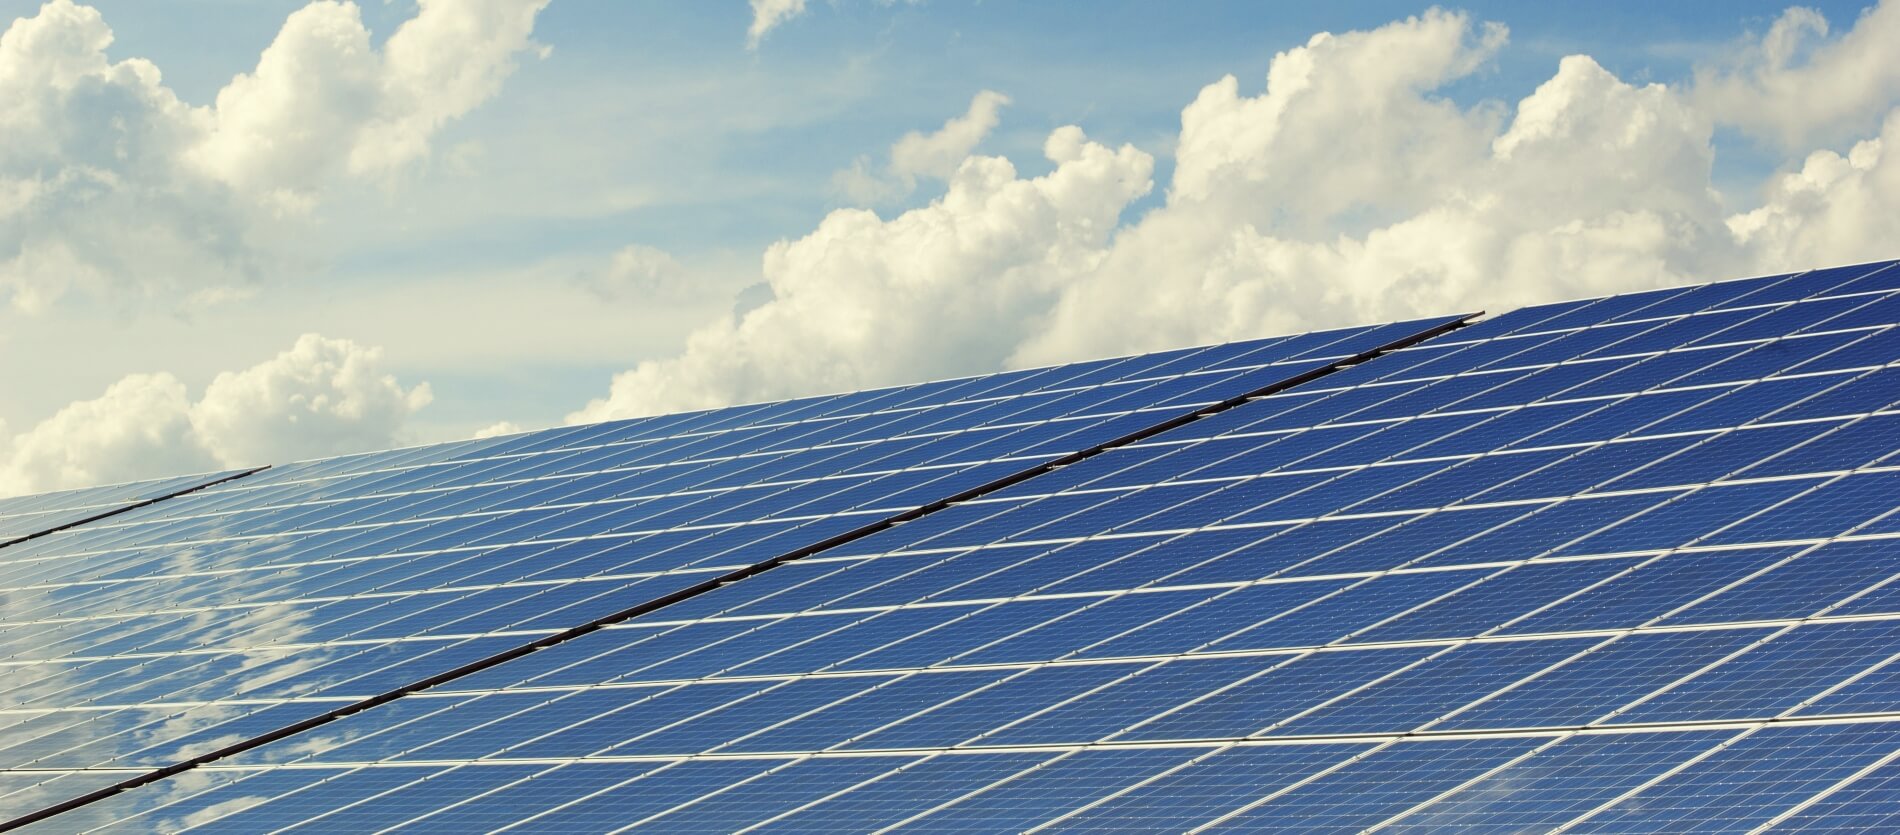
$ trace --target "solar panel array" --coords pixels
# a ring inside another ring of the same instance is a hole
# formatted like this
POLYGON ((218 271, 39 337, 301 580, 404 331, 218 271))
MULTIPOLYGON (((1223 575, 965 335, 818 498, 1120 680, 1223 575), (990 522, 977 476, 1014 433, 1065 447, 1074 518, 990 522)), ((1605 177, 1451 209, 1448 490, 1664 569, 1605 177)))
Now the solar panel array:
POLYGON ((0 548, 73 526, 115 515, 152 503, 244 475, 249 471, 227 471, 4 498, 0 498, 0 548))
POLYGON ((327 460, 277 468, 14 546, 0 565, 10 600, 4 611, 5 701, 0 704, 0 757, 16 792, 39 799, 87 783, 106 786, 325 714, 756 566, 793 551, 1288 378, 1306 374, 1455 320, 1336 331, 938 383, 327 460))
POLYGON ((8 547, 1 555, 9 700, 0 710, 0 803, 22 815, 69 797, 89 800, 38 822, 51 830, 331 831, 1170 830, 1884 830, 1900 823, 1900 587, 1900 266, 1884 263, 1526 308, 1453 331, 1433 320, 321 461, 268 470, 8 547))

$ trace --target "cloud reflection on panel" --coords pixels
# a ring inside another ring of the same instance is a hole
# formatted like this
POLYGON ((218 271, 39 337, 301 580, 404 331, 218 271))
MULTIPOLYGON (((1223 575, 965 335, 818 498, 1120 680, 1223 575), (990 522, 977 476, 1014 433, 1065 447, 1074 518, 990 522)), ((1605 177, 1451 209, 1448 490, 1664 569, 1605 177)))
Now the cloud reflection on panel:
POLYGON ((133 598, 153 582, 96 582, 50 591, 29 589, 1 592, 10 627, 1 632, 9 682, 0 709, 45 711, 0 730, 0 761, 13 768, 154 767, 236 741, 229 733, 203 734, 202 730, 259 709, 252 706, 203 704, 211 700, 256 697, 260 691, 305 674, 324 663, 326 649, 308 646, 310 608, 282 605, 215 607, 211 600, 244 600, 252 588, 269 580, 268 572, 226 572, 231 560, 218 549, 189 544, 136 550, 119 556, 119 565, 149 561, 186 582, 169 585, 172 601, 133 598))
MULTIPOLYGON (((40 572, 38 589, 26 584, 0 592, 8 626, 0 629, 0 656, 6 659, 4 696, 0 698, 0 779, 19 778, 22 769, 147 769, 167 765, 297 721, 378 687, 354 681, 393 658, 372 646, 333 643, 351 631, 340 624, 363 609, 362 602, 317 599, 273 602, 308 596, 297 583, 320 577, 327 565, 282 565, 309 544, 296 535, 273 535, 243 521, 224 523, 214 499, 156 527, 190 532, 181 539, 140 545, 142 517, 157 506, 114 517, 123 524, 72 534, 77 553, 57 535, 34 543, 53 543, 26 555, 84 566, 83 578, 40 572)), ((30 808, 84 793, 95 786, 71 779, 21 790, 7 797, 8 808, 30 808)), ((196 777, 171 782, 137 801, 161 804, 204 787, 196 777)), ((342 741, 316 735, 284 750, 303 753, 342 741)), ((132 772, 111 774, 101 786, 132 772)))

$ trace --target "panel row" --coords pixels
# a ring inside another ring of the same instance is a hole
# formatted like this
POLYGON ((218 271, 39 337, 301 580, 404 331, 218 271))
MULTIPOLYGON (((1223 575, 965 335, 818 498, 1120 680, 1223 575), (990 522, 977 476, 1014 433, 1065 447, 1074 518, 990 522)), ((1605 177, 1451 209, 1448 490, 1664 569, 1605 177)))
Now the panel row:
POLYGON ((0 546, 90 519, 238 476, 244 471, 224 471, 0 498, 0 546))
POLYGON ((593 763, 211 770, 170 788, 163 805, 136 811, 117 798, 74 812, 65 823, 94 831, 293 832, 431 831, 604 832, 646 828, 672 832, 1071 831, 1432 831, 1469 827, 1486 831, 1725 832, 1770 825, 1777 831, 1878 831, 1897 822, 1891 787, 1900 723, 1883 722, 1634 733, 1602 733, 1327 743, 950 752, 919 756, 676 759, 593 763))

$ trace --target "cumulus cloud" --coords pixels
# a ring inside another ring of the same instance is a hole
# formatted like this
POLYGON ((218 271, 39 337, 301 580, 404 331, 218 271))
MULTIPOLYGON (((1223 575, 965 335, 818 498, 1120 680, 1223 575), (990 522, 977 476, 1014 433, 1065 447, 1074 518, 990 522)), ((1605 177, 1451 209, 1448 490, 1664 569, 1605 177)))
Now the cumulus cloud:
POLYGON ((490 98, 515 67, 516 54, 533 47, 530 37, 535 16, 548 0, 423 0, 416 17, 400 26, 377 53, 354 3, 314 2, 291 14, 252 72, 235 77, 219 94, 208 114, 210 129, 189 151, 189 161, 213 177, 243 192, 267 195, 290 207, 302 205, 340 173, 381 176, 428 155, 430 138, 445 124, 490 98))
POLYGON ((1315 35, 1304 45, 1275 55, 1262 94, 1243 96, 1238 79, 1230 75, 1204 88, 1182 113, 1170 202, 1209 204, 1229 227, 1242 223, 1282 227, 1297 233, 1328 232, 1344 214, 1388 217, 1428 207, 1459 182, 1483 156, 1501 115, 1492 104, 1465 111, 1432 92, 1481 68, 1506 42, 1507 29, 1493 22, 1474 28, 1465 15, 1436 11, 1369 31, 1315 35))
POLYGON ((1855 144, 1846 154, 1820 150, 1808 156, 1798 169, 1774 178, 1767 190, 1767 199, 1760 208, 1730 218, 1729 225, 1736 238, 1756 253, 1761 264, 1771 269, 1791 269, 1818 264, 1874 260, 1895 257, 1896 241, 1900 241, 1900 160, 1894 150, 1900 147, 1900 110, 1889 114, 1879 136, 1855 144))
POLYGON ((433 399, 427 382, 406 389, 383 368, 381 349, 362 347, 348 340, 303 334, 289 350, 246 370, 218 374, 190 410, 190 421, 196 438, 226 467, 372 449, 392 445, 407 417, 433 399))
POLYGON ((1883 115, 1900 97, 1900 65, 1892 61, 1892 45, 1900 42, 1900 4, 1885 2, 1865 11, 1852 28, 1838 39, 1828 40, 1830 24, 1816 9, 1789 7, 1762 35, 1746 40, 1725 59, 1699 69, 1692 91, 1699 105, 1720 120, 1794 150, 1865 135, 1879 126, 1883 115))
POLYGON ((920 177, 947 180, 999 123, 1001 110, 1011 102, 1008 96, 991 90, 983 90, 975 95, 965 113, 947 120, 941 128, 928 134, 912 130, 890 148, 888 165, 879 173, 869 157, 859 157, 851 167, 834 175, 834 186, 845 196, 861 204, 875 204, 906 196, 914 190, 920 177))
POLYGON ((1088 141, 1078 127, 1054 131, 1043 150, 1055 169, 1040 177, 1020 178, 1009 160, 972 156, 954 173, 943 198, 885 221, 869 210, 843 209, 831 213, 810 236, 774 244, 765 254, 763 272, 774 298, 746 313, 710 324, 690 337, 686 352, 677 358, 643 364, 616 377, 609 394, 569 417, 578 421, 723 404, 742 398, 784 396, 815 389, 858 388, 997 365, 1015 349, 1016 341, 1061 289, 1098 258, 1124 206, 1151 189, 1152 157, 1128 145, 1115 149, 1088 141))
MULTIPOLYGON (((1040 330, 1027 335, 1015 361, 1029 363, 1415 316, 1422 311, 1502 309, 1546 298, 1590 295, 1691 280, 1733 260, 1719 204, 1708 187, 1710 126, 1661 85, 1631 86, 1582 55, 1563 59, 1554 76, 1518 104, 1507 129, 1490 135, 1472 132, 1489 114, 1444 115, 1445 130, 1412 144, 1444 143, 1423 153, 1461 161, 1431 182, 1418 177, 1375 207, 1401 216, 1358 235, 1330 233, 1308 213, 1347 210, 1343 201, 1322 209, 1294 205, 1275 223, 1278 190, 1233 173, 1203 180, 1177 177, 1168 204, 1121 234, 1098 270, 1066 291, 1040 330)), ((1243 98, 1217 97, 1231 113, 1206 114, 1207 92, 1193 105, 1206 117, 1236 120, 1230 131, 1285 135, 1305 132, 1303 123, 1257 127, 1234 113, 1268 120, 1285 116, 1243 98)), ((1232 173, 1302 160, 1280 154, 1275 142, 1247 146, 1263 159, 1222 147, 1224 163, 1232 173)), ((1185 144, 1177 165, 1191 171, 1209 168, 1185 144)), ((1399 168, 1412 147, 1384 161, 1399 168)), ((1375 38, 1366 40, 1366 49, 1387 51, 1375 38)), ((1293 136, 1293 144, 1316 142, 1319 137, 1293 136)))
POLYGON ((99 398, 72 403, 31 429, 5 441, 5 464, 0 466, 0 493, 15 494, 130 480, 149 475, 200 471, 215 467, 215 460, 200 444, 178 442, 191 436, 190 403, 184 383, 168 373, 129 375, 108 387, 99 398))
MULTIPOLYGON (((1861 63, 1899 12, 1890 4, 1870 13, 1840 39, 1805 51, 1790 44, 1826 30, 1804 12, 1792 12, 1737 60, 1683 84, 1630 84, 1584 54, 1562 58, 1549 79, 1519 101, 1461 105, 1443 97, 1446 86, 1484 68, 1509 42, 1506 28, 1440 9, 1366 31, 1319 35, 1275 56, 1259 93, 1230 76, 1209 84, 1184 108, 1166 200, 1136 218, 1121 211, 1150 187, 1151 161, 1132 146, 1111 152, 1066 126, 1048 139, 1053 173, 1021 179, 1004 159, 973 155, 960 164, 939 201, 889 219, 861 210, 834 211, 809 236, 773 245, 763 263, 771 297, 744 315, 709 323, 674 358, 646 362, 616 377, 608 395, 569 417, 581 421, 749 401, 1443 312, 1507 308, 1543 300, 1618 292, 1793 267, 1888 257, 1900 226, 1900 168, 1889 149, 1900 137, 1900 115, 1846 153, 1820 151, 1773 178, 1754 209, 1731 214, 1712 183, 1717 127, 1777 130, 1774 119, 1751 122, 1723 96, 1766 95, 1767 109, 1861 63)), ((1875 77, 1832 100, 1791 105, 1782 113, 1846 126, 1892 103, 1875 77)), ((966 137, 989 118, 975 104, 956 135, 966 137)), ((932 136, 919 135, 916 148, 949 149, 932 136)))
POLYGON ((235 77, 208 107, 185 103, 164 84, 158 66, 137 57, 114 62, 107 54, 114 35, 98 10, 66 0, 49 0, 34 16, 17 19, 0 34, 0 196, 0 302, 29 311, 45 310, 69 292, 208 300, 227 295, 273 266, 267 243, 275 220, 307 213, 328 189, 340 183, 388 176, 428 156, 430 141, 440 128, 492 96, 526 49, 535 15, 547 0, 423 0, 416 15, 375 49, 354 3, 318 0, 291 14, 253 71, 235 77))
POLYGON ((32 17, 17 19, 0 36, 0 165, 0 302, 31 311, 43 310, 72 290, 105 293, 132 275, 140 287, 163 290, 200 283, 233 282, 251 274, 242 216, 220 186, 189 171, 180 161, 208 126, 204 111, 186 105, 161 83, 158 68, 140 58, 111 63, 104 54, 113 37, 97 11, 62 0, 53 0, 32 17))
POLYGON ((766 34, 781 24, 804 13, 806 9, 806 0, 749 0, 753 18, 747 32, 747 45, 749 49, 756 49, 766 34))
POLYGON ((389 447, 402 441, 405 420, 432 399, 427 383, 405 387, 384 370, 380 350, 308 333, 287 350, 250 368, 218 375, 193 402, 184 383, 169 373, 132 374, 114 383, 98 398, 70 404, 26 431, 7 437, 0 431, 0 494, 27 493, 227 467, 237 467, 389 447))

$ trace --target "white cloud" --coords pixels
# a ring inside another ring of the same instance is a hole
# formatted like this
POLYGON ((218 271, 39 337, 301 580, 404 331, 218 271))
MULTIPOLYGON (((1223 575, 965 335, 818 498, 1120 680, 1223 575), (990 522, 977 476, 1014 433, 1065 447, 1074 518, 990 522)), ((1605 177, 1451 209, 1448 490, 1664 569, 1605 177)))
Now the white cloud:
POLYGON ((1007 95, 984 89, 975 95, 965 113, 947 120, 941 128, 931 133, 911 131, 894 143, 889 152, 889 162, 881 174, 874 171, 874 165, 868 157, 859 157, 850 168, 836 173, 833 178, 834 187, 858 204, 877 204, 906 196, 914 190, 920 176, 946 181, 1000 122, 1000 110, 1011 102, 1007 95))
POLYGON ((1900 161, 1892 149, 1900 146, 1900 112, 1889 113, 1880 136, 1857 143, 1846 155, 1822 150, 1809 155, 1798 169, 1775 178, 1767 189, 1767 199, 1760 208, 1732 217, 1728 223, 1738 240, 1749 246, 1762 266, 1771 270, 1893 258, 1900 238, 1900 161))
POLYGON ((404 421, 431 400, 427 383, 406 388, 383 370, 380 350, 307 333, 289 349, 248 369, 220 374, 193 403, 183 382, 169 373, 132 374, 111 385, 100 397, 70 404, 32 428, 11 437, 0 436, 0 494, 18 494, 389 447, 403 440, 404 421))
POLYGON ((578 278, 582 286, 603 300, 618 301, 628 300, 661 301, 690 297, 700 286, 681 264, 664 250, 641 244, 633 244, 624 247, 614 253, 602 269, 583 272, 578 278))
POLYGON ((784 22, 801 15, 806 11, 806 0, 749 0, 753 18, 747 32, 747 45, 749 49, 756 49, 766 34, 784 22))
POLYGON ((199 444, 182 442, 191 436, 190 403, 184 384, 168 373, 129 375, 108 387, 99 398, 70 404, 31 429, 7 440, 2 447, 6 455, 0 466, 0 494, 16 494, 131 480, 142 477, 201 471, 216 467, 214 457, 199 444))
POLYGON ((0 302, 31 311, 43 310, 75 289, 101 294, 121 285, 154 293, 182 287, 240 281, 253 273, 243 236, 247 225, 225 189, 188 171, 179 161, 209 125, 204 111, 184 104, 161 82, 157 67, 138 58, 112 64, 103 52, 113 38, 98 11, 63 0, 52 0, 34 17, 15 20, 0 36, 0 180, 0 292, 0 302))
POLYGON ((1227 223, 1271 224, 1302 233, 1329 231, 1342 216, 1369 212, 1377 219, 1430 206, 1480 159, 1500 117, 1496 107, 1486 105, 1467 112, 1432 94, 1437 88, 1481 68, 1506 41, 1506 29, 1495 23, 1473 29, 1464 15, 1435 11, 1370 31, 1315 35, 1305 45, 1274 56, 1262 95, 1246 98, 1232 75, 1209 85, 1183 110, 1170 202, 1210 204, 1227 223))
POLYGON ((106 55, 114 36, 98 11, 66 0, 49 0, 35 16, 15 20, 0 37, 0 199, 0 301, 28 311, 45 310, 66 294, 197 299, 222 295, 280 264, 268 240, 282 231, 273 220, 310 211, 328 189, 346 182, 385 178, 427 156, 438 129, 493 95, 529 41, 534 16, 547 0, 429 0, 377 50, 353 3, 318 0, 291 14, 254 69, 231 80, 211 107, 185 104, 164 84, 158 67, 138 57, 115 62, 106 55))
MULTIPOLYGON (((1165 203, 1124 224, 1121 210, 1149 187, 1147 155, 1082 143, 1079 128, 1060 128, 1049 140, 1054 173, 1022 180, 1004 159, 978 156, 965 159, 938 202, 887 220, 865 211, 834 211, 810 236, 772 246, 763 266, 773 297, 740 317, 707 324, 673 359, 647 362, 615 378, 610 394, 569 417, 576 421, 717 405, 1342 325, 1624 291, 1777 269, 1891 256, 1900 216, 1900 168, 1884 150, 1900 139, 1900 114, 1846 155, 1823 150, 1768 185, 1760 209, 1731 215, 1712 183, 1716 128, 1740 118, 1714 101, 1723 78, 1790 90, 1765 76, 1704 74, 1692 85, 1630 84, 1582 54, 1563 58, 1548 81, 1517 103, 1455 104, 1439 91, 1486 66, 1508 41, 1504 27, 1437 10, 1368 31, 1320 35, 1273 58, 1263 91, 1249 96, 1232 76, 1209 84, 1185 109, 1165 203)), ((1807 18, 1793 12, 1761 45, 1758 65, 1819 79, 1884 37, 1895 7, 1882 7, 1798 67, 1785 57, 1807 18)), ((1846 124, 1889 105, 1876 84, 1806 113, 1846 124)))
POLYGON ((418 16, 400 26, 386 41, 381 62, 382 76, 376 109, 367 117, 350 150, 349 166, 354 173, 388 173, 429 154, 429 143, 437 131, 494 96, 516 67, 516 56, 528 51, 545 60, 552 48, 531 41, 534 19, 550 0, 419 0, 418 16))
POLYGON ((533 47, 530 37, 535 16, 548 0, 423 0, 415 18, 402 24, 389 38, 380 54, 372 47, 357 6, 351 3, 315 2, 291 14, 253 72, 235 77, 219 94, 209 113, 212 129, 190 149, 190 161, 216 179, 244 192, 270 195, 289 208, 304 205, 339 173, 382 176, 429 154, 429 139, 445 124, 490 98, 515 67, 515 55, 533 47))
POLYGON ((1804 7, 1789 8, 1761 36, 1744 42, 1725 61, 1698 69, 1693 91, 1699 105, 1718 119, 1774 141, 1790 151, 1862 136, 1878 127, 1886 110, 1900 99, 1900 65, 1893 60, 1893 45, 1900 42, 1900 4, 1884 2, 1864 12, 1852 29, 1837 39, 1826 40, 1830 26, 1820 12, 1804 7))
POLYGON ((1005 359, 1033 320, 1076 273, 1092 267, 1125 205, 1151 189, 1152 158, 1128 145, 1115 150, 1089 141, 1072 126, 1052 133, 1044 149, 1056 169, 1040 177, 1020 178, 1007 159, 972 156, 953 175, 943 198, 885 221, 869 210, 845 209, 832 212, 810 236, 774 244, 765 254, 763 271, 774 298, 740 316, 714 322, 694 334, 680 358, 645 363, 616 377, 610 393, 569 418, 578 421, 675 410, 824 389, 856 388, 993 366, 1005 359))
MULTIPOLYGON (((1427 312, 1506 308, 1545 298, 1590 295, 1693 279, 1724 263, 1730 249, 1717 201, 1708 188, 1710 127, 1664 87, 1627 85, 1584 56, 1563 60, 1555 76, 1519 104, 1506 131, 1474 134, 1471 126, 1489 116, 1442 117, 1440 130, 1407 138, 1394 130, 1391 141, 1458 163, 1372 204, 1373 211, 1400 217, 1357 235, 1332 232, 1300 204, 1308 192, 1234 175, 1176 184, 1168 203, 1119 236, 1098 270, 1066 291, 1042 330, 1027 335, 1015 362, 1034 363, 1355 323, 1401 319, 1427 312)), ((1256 143, 1248 153, 1222 148, 1226 168, 1234 172, 1281 163, 1305 169, 1304 156, 1281 154, 1278 143, 1256 143)), ((1222 97, 1232 111, 1264 116, 1256 101, 1222 97)), ((1185 143, 1178 166, 1191 171, 1208 168, 1185 143)), ((1391 56, 1391 46, 1368 38, 1364 48, 1391 56)), ((1386 153, 1385 165, 1402 166, 1404 153, 1386 153)), ((1306 129, 1291 123, 1277 128, 1281 136, 1306 129)), ((1234 131, 1267 132, 1240 122, 1234 131)), ((1206 91, 1190 110, 1210 102, 1206 91)))
POLYGON ((431 392, 426 382, 407 389, 383 369, 381 349, 361 347, 348 340, 305 334, 289 349, 249 369, 217 375, 191 409, 190 418, 195 435, 227 467, 372 449, 392 445, 408 415, 431 402, 431 392))
MULTIPOLYGON (((766 34, 783 24, 806 13, 808 0, 748 0, 753 16, 747 32, 747 49, 756 50, 766 34)), ((887 7, 895 5, 899 0, 876 0, 878 5, 887 7)), ((923 0, 901 0, 906 3, 914 5, 923 0)))
POLYGON ((1011 103, 1009 97, 999 92, 984 90, 976 93, 964 115, 949 119, 938 131, 928 134, 913 131, 905 135, 891 147, 891 172, 899 177, 912 178, 923 176, 946 179, 955 172, 962 162, 999 122, 1001 108, 1011 103))

